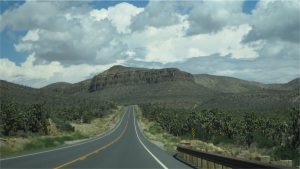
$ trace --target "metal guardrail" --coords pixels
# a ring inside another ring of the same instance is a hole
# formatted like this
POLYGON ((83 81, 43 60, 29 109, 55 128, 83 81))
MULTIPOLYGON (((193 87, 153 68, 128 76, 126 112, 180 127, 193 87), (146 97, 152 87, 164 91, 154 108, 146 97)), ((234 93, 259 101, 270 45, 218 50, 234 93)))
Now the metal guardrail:
POLYGON ((205 152, 197 150, 192 149, 188 147, 182 146, 177 146, 177 150, 179 153, 179 158, 187 163, 200 168, 209 169, 229 169, 252 168, 258 169, 262 168, 277 169, 292 169, 292 167, 283 166, 271 164, 255 161, 248 160, 232 157, 230 157, 218 154, 205 152))

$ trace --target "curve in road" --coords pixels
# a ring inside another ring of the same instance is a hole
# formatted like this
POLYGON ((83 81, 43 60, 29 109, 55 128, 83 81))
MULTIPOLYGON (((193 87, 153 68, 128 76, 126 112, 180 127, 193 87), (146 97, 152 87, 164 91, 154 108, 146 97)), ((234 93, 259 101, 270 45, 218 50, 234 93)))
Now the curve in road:
POLYGON ((1 159, 1 168, 52 168, 56 169, 65 168, 161 168, 165 169, 170 168, 190 168, 188 166, 175 159, 172 155, 164 151, 149 141, 144 137, 137 124, 135 118, 134 108, 130 105, 126 110, 118 125, 109 133, 103 136, 95 138, 85 142, 70 146, 43 152, 21 156, 14 157, 5 159, 1 159))

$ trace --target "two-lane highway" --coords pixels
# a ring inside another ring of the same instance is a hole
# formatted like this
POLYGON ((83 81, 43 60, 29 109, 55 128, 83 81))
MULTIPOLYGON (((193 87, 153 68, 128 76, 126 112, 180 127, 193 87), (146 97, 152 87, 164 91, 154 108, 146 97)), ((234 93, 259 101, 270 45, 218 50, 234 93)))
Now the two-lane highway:
POLYGON ((188 166, 176 160, 173 156, 157 147, 146 139, 141 132, 136 121, 133 107, 129 106, 126 110, 119 124, 110 132, 105 135, 85 142, 70 146, 39 153, 16 157, 5 159, 1 159, 1 168, 77 168, 189 168, 188 166))

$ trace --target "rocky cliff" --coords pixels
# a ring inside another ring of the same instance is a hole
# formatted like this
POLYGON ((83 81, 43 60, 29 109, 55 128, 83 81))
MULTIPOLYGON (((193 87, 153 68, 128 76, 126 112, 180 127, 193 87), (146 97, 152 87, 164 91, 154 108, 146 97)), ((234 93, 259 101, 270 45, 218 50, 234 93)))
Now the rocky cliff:
POLYGON ((118 65, 112 67, 106 71, 97 75, 92 79, 89 90, 92 91, 102 90, 106 88, 109 88, 114 87, 118 85, 125 85, 146 84, 153 84, 165 82, 176 81, 187 81, 194 82, 194 78, 192 74, 186 72, 180 71, 181 70, 175 68, 155 69, 133 68, 118 65))

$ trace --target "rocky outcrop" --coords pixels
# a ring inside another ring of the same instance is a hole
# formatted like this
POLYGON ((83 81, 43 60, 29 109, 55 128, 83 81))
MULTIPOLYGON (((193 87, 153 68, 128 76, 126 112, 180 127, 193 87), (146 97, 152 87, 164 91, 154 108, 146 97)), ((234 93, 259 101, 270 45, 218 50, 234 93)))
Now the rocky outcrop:
POLYGON ((97 75, 92 79, 89 90, 91 91, 104 90, 102 89, 113 87, 119 85, 124 85, 145 84, 152 84, 173 81, 189 81, 194 82, 194 78, 192 74, 186 72, 180 71, 181 70, 175 68, 155 69, 132 68, 121 66, 117 65, 119 66, 114 66, 106 71, 98 75, 97 75))

